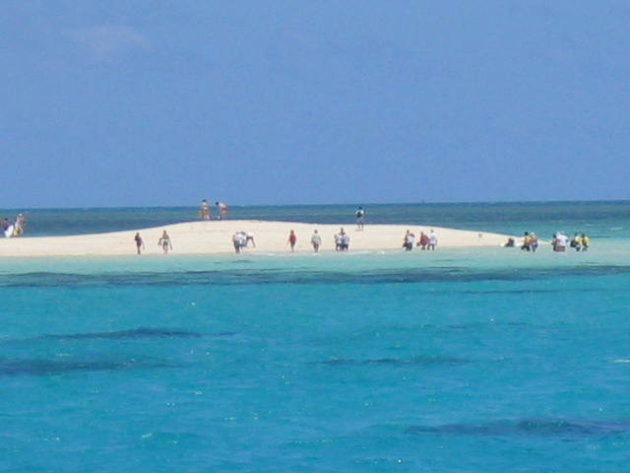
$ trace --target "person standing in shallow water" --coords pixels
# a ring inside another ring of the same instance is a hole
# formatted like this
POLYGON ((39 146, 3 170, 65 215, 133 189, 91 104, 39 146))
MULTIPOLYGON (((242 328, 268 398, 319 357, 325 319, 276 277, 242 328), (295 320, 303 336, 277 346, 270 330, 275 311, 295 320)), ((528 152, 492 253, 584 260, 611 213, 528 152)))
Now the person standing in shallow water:
POLYGON ((292 252, 294 251, 295 245, 297 241, 297 237, 293 229, 292 231, 291 229, 288 240, 288 245, 289 243, 292 252))
POLYGON ((145 246, 142 238, 139 233, 140 232, 137 232, 134 237, 134 239, 136 246, 137 250, 137 254, 140 255, 141 254, 141 250, 145 249, 145 246))
POLYGON ((173 249, 170 237, 167 232, 168 231, 164 230, 162 235, 158 242, 158 246, 161 246, 163 250, 164 254, 166 254, 171 250, 173 249))

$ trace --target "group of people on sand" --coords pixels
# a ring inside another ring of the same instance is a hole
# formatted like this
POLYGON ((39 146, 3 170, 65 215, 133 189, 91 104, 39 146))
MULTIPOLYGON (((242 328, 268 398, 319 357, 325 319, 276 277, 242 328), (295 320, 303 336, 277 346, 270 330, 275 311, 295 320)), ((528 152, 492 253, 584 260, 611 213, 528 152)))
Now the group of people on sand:
POLYGON ((4 237, 8 238, 21 236, 24 232, 26 224, 26 219, 24 215, 19 213, 12 224, 7 217, 4 218, 1 223, 2 230, 4 237))
MULTIPOLYGON (((584 233, 575 233, 574 237, 571 240, 564 232, 560 231, 552 234, 551 245, 554 252, 565 252, 568 247, 575 249, 577 251, 587 251, 590 245, 590 238, 584 233)), ((539 240, 535 233, 531 232, 525 232, 520 246, 521 250, 536 252, 539 245, 539 240)), ((503 246, 506 247, 516 247, 516 240, 511 236, 503 246)))
POLYGON ((429 250, 434 251, 438 243, 438 239, 437 235, 433 229, 431 229, 428 235, 423 231, 421 231, 419 239, 416 243, 415 240, 415 234, 408 230, 406 232, 403 238, 403 242, 402 246, 406 251, 410 251, 414 248, 414 244, 422 250, 429 250))
MULTIPOLYGON (((199 211, 199 216, 201 220, 212 220, 211 209, 209 202, 206 199, 202 199, 199 211)), ((222 202, 218 201, 215 204, 217 211, 217 219, 222 220, 226 217, 229 209, 228 205, 222 202)))
MULTIPOLYGON (((335 249, 337 251, 348 251, 350 244, 350 237, 345 231, 343 227, 341 227, 339 232, 334 235, 335 249)), ((316 253, 318 252, 322 244, 322 239, 317 229, 315 229, 310 239, 311 246, 316 253)), ((297 236, 294 230, 290 230, 287 242, 292 252, 294 252, 297 241, 297 236)))
POLYGON ((567 247, 573 248, 577 251, 587 251, 590 245, 590 238, 584 233, 575 233, 574 237, 571 239, 563 232, 558 232, 553 235, 551 242, 552 247, 555 252, 562 252, 566 251, 567 247))
POLYGON ((537 236, 535 233, 525 232, 524 235, 523 242, 521 246, 521 250, 527 251, 536 252, 539 245, 539 241, 537 236))
MULTIPOLYGON (((253 234, 241 231, 234 234, 232 238, 234 248, 236 253, 240 253, 242 249, 249 247, 250 242, 254 248, 256 247, 253 234)), ((348 251, 350 244, 350 237, 342 227, 339 232, 334 235, 335 249, 337 251, 348 251)), ((315 229, 309 240, 314 252, 318 253, 322 243, 322 239, 317 229, 315 229)), ((298 237, 295 231, 292 228, 287 239, 287 244, 292 252, 294 252, 298 241, 298 237)))

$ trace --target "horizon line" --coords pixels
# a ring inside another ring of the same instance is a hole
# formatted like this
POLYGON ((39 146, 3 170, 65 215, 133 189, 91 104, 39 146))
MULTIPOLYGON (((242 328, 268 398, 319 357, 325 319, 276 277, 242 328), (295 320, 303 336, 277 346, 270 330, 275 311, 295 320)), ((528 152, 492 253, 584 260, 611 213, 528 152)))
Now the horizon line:
MULTIPOLYGON (((593 200, 515 200, 497 201, 493 200, 483 201, 430 201, 408 202, 376 202, 334 203, 308 203, 286 204, 228 204, 232 208, 261 207, 315 207, 319 206, 328 207, 364 206, 419 206, 426 205, 431 206, 454 205, 513 205, 528 204, 532 205, 541 204, 595 204, 612 203, 617 204, 630 203, 630 199, 597 199, 593 200)), ((189 205, 139 205, 117 206, 86 206, 50 207, 13 207, 1 208, 2 211, 17 211, 26 212, 32 210, 95 210, 132 209, 164 209, 197 208, 199 204, 189 205)))

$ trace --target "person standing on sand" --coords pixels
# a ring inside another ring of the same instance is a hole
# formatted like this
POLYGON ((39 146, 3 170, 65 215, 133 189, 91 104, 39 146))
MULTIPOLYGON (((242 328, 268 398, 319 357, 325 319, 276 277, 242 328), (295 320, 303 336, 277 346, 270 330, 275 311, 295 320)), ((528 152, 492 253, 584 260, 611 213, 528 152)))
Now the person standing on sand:
POLYGON ((297 238, 293 229, 292 231, 291 229, 288 240, 288 245, 289 243, 292 252, 294 251, 295 245, 297 241, 297 238))
POLYGON ((427 248, 433 251, 436 247, 438 243, 438 239, 433 229, 431 229, 428 238, 429 240, 427 248))
POLYGON ((363 208, 362 207, 358 207, 358 208, 355 215, 356 216, 357 230, 362 231, 364 228, 365 212, 363 208))
POLYGON ((224 219, 226 216, 229 208, 228 205, 222 202, 217 201, 215 204, 217 208, 218 218, 220 220, 224 219))
POLYGON ((421 230, 419 241, 418 239, 417 246, 421 246, 421 250, 426 250, 428 245, 429 245, 429 236, 421 230))
POLYGON ((409 230, 407 230, 405 235, 403 239, 403 249, 404 247, 406 251, 411 251, 413 248, 415 239, 415 235, 409 230))
POLYGON ((140 255, 141 254, 141 250, 145 249, 145 246, 142 238, 139 233, 140 232, 137 232, 134 237, 134 242, 135 240, 137 250, 137 254, 140 255))
POLYGON ((173 249, 170 237, 167 232, 168 231, 164 230, 162 235, 158 242, 158 246, 161 246, 163 250, 164 254, 167 254, 169 250, 173 249))
POLYGON ((311 243, 316 254, 319 250, 320 245, 321 247, 321 237, 319 234, 317 229, 315 229, 313 234, 311 238, 311 243))
POLYGON ((349 248, 350 238, 345 232, 343 227, 341 227, 339 233, 335 234, 334 236, 336 251, 347 251, 349 248))

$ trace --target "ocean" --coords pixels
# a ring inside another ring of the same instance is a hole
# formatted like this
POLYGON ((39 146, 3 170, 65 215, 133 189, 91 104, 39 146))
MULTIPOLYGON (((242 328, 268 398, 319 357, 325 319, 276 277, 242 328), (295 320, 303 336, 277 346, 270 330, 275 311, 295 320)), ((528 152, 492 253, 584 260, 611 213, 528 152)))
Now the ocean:
MULTIPOLYGON (((514 248, 440 249, 436 251, 253 255, 4 259, 0 268, 3 323, 0 332, 0 471, 5 472, 464 472, 628 472, 630 441, 630 202, 582 202, 572 203, 366 205, 366 233, 372 223, 420 224, 517 234, 531 230, 546 238, 556 231, 588 233, 593 243, 587 252, 554 253, 545 245, 532 255, 514 248)), ((158 226, 196 218, 196 207, 153 209, 5 209, 3 214, 27 213, 27 236, 89 233, 158 226)), ((229 217, 353 225, 354 206, 236 207, 231 208, 229 217)))

